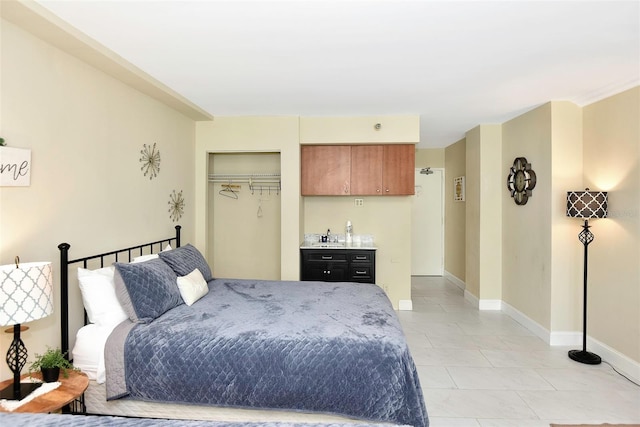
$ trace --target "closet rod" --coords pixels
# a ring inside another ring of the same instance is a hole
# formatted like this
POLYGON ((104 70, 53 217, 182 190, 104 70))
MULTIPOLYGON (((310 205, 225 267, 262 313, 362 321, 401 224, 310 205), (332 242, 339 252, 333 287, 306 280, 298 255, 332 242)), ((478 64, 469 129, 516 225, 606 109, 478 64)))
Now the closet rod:
POLYGON ((240 182, 260 181, 263 182, 268 181, 275 182, 279 182, 281 175, 276 173, 270 174, 208 174, 208 182, 221 182, 225 181, 240 182))

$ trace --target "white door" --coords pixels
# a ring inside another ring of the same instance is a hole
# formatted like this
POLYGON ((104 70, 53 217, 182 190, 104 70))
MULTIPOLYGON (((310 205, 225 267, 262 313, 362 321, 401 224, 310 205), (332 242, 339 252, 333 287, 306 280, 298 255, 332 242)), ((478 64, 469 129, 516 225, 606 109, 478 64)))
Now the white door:
POLYGON ((430 169, 433 173, 428 175, 420 173, 420 169, 415 170, 415 181, 416 191, 413 197, 412 210, 412 261, 411 265, 412 275, 431 275, 442 276, 444 271, 444 230, 443 187, 444 183, 443 176, 445 172, 441 169, 430 169))

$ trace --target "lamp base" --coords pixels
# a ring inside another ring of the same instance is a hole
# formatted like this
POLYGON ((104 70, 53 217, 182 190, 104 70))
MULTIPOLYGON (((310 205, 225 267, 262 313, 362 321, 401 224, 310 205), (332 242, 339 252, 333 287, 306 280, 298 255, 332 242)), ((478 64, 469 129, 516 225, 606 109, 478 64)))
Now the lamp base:
POLYGON ((13 400, 21 400, 40 387, 43 383, 20 383, 18 390, 14 389, 14 384, 12 384, 0 391, 0 399, 13 400))
POLYGON ((595 365, 601 363, 601 357, 585 350, 570 350, 567 355, 573 360, 585 364, 595 365))

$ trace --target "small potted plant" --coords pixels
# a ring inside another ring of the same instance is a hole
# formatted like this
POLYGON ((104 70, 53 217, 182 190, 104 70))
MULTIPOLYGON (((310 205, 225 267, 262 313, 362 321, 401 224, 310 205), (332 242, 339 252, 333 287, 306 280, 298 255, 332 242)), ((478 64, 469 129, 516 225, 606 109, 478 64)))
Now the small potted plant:
POLYGON ((47 346, 47 351, 41 355, 36 353, 34 362, 30 365, 29 370, 30 373, 40 370, 42 374, 42 378, 44 382, 57 382, 61 369, 65 378, 69 378, 68 369, 77 370, 70 361, 65 358, 66 352, 62 353, 60 349, 53 349, 47 346))

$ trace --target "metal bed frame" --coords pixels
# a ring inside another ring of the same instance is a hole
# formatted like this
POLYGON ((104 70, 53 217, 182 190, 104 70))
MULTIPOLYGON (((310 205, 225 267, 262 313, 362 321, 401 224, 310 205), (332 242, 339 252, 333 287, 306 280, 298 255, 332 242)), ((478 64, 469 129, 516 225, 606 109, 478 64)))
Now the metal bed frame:
MULTIPOLYGON (((157 252, 161 252, 163 245, 174 243, 176 247, 180 247, 180 241, 181 225, 175 225, 175 236, 126 248, 116 250, 71 260, 68 258, 70 246, 68 243, 62 243, 58 245, 60 252, 61 310, 61 350, 69 359, 69 309, 68 305, 69 291, 69 280, 68 269, 71 264, 82 263, 82 268, 87 268, 89 260, 100 260, 100 268, 104 267, 104 262, 107 257, 118 262, 121 255, 126 256, 127 262, 131 261, 133 256, 143 255, 143 249, 148 248, 149 253, 154 253, 154 249, 158 248, 157 252)), ((84 324, 88 323, 87 315, 85 310, 84 317, 84 324)))

